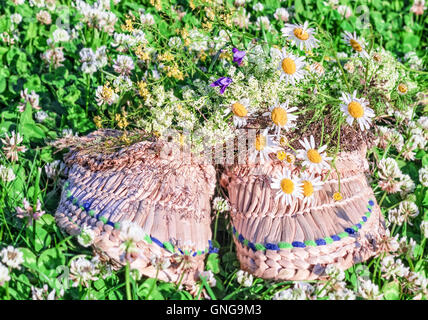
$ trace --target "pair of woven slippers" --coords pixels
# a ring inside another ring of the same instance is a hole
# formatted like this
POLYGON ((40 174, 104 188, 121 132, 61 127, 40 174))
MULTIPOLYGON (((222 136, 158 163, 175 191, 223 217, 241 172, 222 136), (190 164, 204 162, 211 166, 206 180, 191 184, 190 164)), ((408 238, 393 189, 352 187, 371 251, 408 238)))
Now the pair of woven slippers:
MULTIPOLYGON (((56 214, 57 224, 70 235, 79 235, 83 229, 91 229, 95 235, 93 247, 99 255, 118 268, 128 262, 143 275, 190 286, 198 281, 200 272, 204 271, 204 261, 206 254, 218 251, 211 244, 211 201, 216 183, 216 172, 213 165, 179 148, 172 142, 166 142, 155 138, 141 139, 126 146, 114 144, 123 136, 121 132, 113 130, 99 130, 87 136, 62 144, 71 149, 64 158, 69 170, 56 214), (155 259, 166 261, 165 268, 160 268, 155 259), (127 245, 132 242, 132 251, 127 245)), ((368 165, 366 158, 366 150, 364 146, 358 151, 339 153, 335 163, 336 169, 323 178, 325 182, 321 190, 316 191, 313 201, 307 203, 296 199, 288 205, 276 197, 277 190, 272 189, 270 177, 284 168, 284 162, 274 160, 262 163, 226 166, 222 174, 220 185, 227 190, 231 209, 231 221, 238 257, 242 268, 260 278, 279 280, 311 280, 324 278, 324 268, 332 263, 343 270, 376 254, 379 249, 378 242, 385 232, 382 215, 365 175, 368 165), (338 188, 339 178, 342 201, 335 201, 332 196, 338 188)))

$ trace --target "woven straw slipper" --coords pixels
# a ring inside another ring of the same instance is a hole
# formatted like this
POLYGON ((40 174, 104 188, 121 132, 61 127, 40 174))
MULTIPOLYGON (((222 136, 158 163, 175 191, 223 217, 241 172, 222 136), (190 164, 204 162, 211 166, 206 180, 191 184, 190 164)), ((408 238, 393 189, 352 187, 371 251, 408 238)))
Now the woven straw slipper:
POLYGON ((228 166, 223 174, 221 184, 227 189, 232 209, 231 213, 234 237, 241 268, 259 277, 278 280, 310 280, 323 278, 325 267, 331 263, 342 269, 346 269, 359 262, 363 261, 376 254, 378 250, 376 244, 385 231, 382 215, 365 175, 368 165, 366 158, 366 147, 362 146, 359 150, 351 152, 340 152, 336 160, 336 171, 331 171, 329 175, 323 174, 322 179, 327 178, 322 188, 314 193, 315 200, 309 205, 296 197, 290 205, 283 204, 275 198, 277 191, 271 188, 271 177, 287 165, 290 170, 300 170, 292 165, 273 160, 264 164, 251 164, 228 166), (332 196, 338 189, 338 176, 339 172, 341 191, 344 200, 335 201, 332 196))
POLYGON ((211 246, 210 211, 210 199, 214 191, 215 183, 215 171, 212 165, 207 165, 184 151, 174 148, 173 144, 151 139, 134 143, 124 147, 110 148, 112 141, 116 141, 123 133, 113 130, 101 130, 81 138, 75 138, 74 142, 67 144, 71 151, 65 156, 65 161, 69 168, 69 175, 64 187, 56 214, 56 219, 59 226, 71 235, 78 235, 85 225, 95 232, 94 248, 103 258, 108 259, 118 268, 125 263, 123 245, 122 228, 131 222, 141 227, 138 237, 142 238, 136 244, 136 251, 131 254, 131 269, 138 269, 144 276, 155 277, 158 268, 151 263, 154 256, 168 262, 169 268, 158 270, 158 278, 165 281, 176 282, 191 285, 197 280, 198 273, 204 269, 204 259, 206 254, 214 250, 211 246))

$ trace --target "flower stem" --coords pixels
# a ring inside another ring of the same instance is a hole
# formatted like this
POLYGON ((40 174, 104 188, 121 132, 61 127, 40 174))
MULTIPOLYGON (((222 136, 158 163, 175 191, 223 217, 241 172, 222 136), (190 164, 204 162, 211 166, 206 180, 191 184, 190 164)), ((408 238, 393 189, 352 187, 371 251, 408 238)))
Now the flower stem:
POLYGON ((378 204, 379 206, 380 208, 386 196, 387 192, 385 191, 383 195, 378 204))
POLYGON ((125 276, 126 292, 127 300, 132 300, 131 290, 130 285, 130 265, 128 260, 125 267, 125 276))
POLYGON ((156 285, 159 273, 160 266, 157 266, 155 278, 153 282, 154 283, 152 283, 147 296, 146 295, 146 299, 148 299, 153 291, 155 286, 156 285))

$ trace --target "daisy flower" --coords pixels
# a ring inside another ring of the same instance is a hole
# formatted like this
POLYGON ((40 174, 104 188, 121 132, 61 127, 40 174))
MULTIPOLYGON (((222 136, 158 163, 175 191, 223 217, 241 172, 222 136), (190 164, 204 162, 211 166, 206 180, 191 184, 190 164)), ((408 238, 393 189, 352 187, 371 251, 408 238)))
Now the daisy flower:
POLYGON ((311 204, 314 200, 314 195, 315 191, 322 189, 323 182, 322 182, 320 177, 314 177, 314 173, 310 174, 306 172, 305 172, 300 176, 300 181, 303 185, 303 203, 306 203, 311 204))
POLYGON ((255 139, 252 142, 250 146, 250 151, 249 160, 254 163, 258 156, 260 157, 260 162, 262 163, 269 160, 269 154, 278 150, 278 146, 276 144, 273 140, 271 135, 268 135, 268 127, 261 133, 256 135, 255 139))
POLYGON ((307 50, 311 50, 314 48, 318 47, 318 41, 314 36, 314 28, 308 28, 308 23, 306 20, 303 25, 299 24, 286 24, 284 28, 281 29, 282 34, 290 40, 301 50, 305 49, 307 50))
POLYGON ((311 134, 309 142, 306 137, 304 140, 299 140, 300 144, 306 149, 297 150, 297 158, 303 160, 302 165, 308 167, 310 171, 320 172, 321 170, 331 168, 327 161, 331 160, 331 157, 327 157, 325 153, 322 152, 327 148, 327 144, 317 149, 315 145, 314 137, 311 134))
POLYGON ((276 195, 275 200, 280 199, 282 203, 287 205, 291 205, 291 204, 295 198, 303 198, 303 185, 297 177, 293 177, 290 171, 285 168, 283 168, 282 172, 272 179, 271 188, 274 189, 279 189, 276 195))
POLYGON ((226 109, 225 114, 226 115, 232 113, 233 115, 233 120, 234 126, 238 128, 246 125, 248 116, 252 113, 249 109, 250 104, 250 100, 248 98, 244 98, 244 99, 239 100, 230 105, 230 107, 226 109))
POLYGON ((344 104, 340 104, 341 109, 347 118, 346 119, 347 123, 352 126, 355 119, 359 125, 361 130, 363 131, 370 128, 371 118, 375 116, 374 112, 371 108, 367 107, 368 103, 364 98, 356 98, 357 91, 355 90, 352 95, 347 93, 342 93, 342 97, 340 98, 344 104))
POLYGON ((272 129, 276 129, 274 130, 278 136, 282 128, 287 131, 291 128, 295 126, 294 122, 299 117, 290 113, 296 111, 297 107, 288 108, 289 100, 284 103, 280 104, 278 100, 274 105, 269 108, 269 112, 264 113, 263 116, 270 116, 273 123, 272 129))
POLYGON ((397 92, 401 95, 405 95, 408 91, 408 87, 405 85, 407 84, 401 83, 397 86, 397 92))
POLYGON ((286 83, 291 83, 293 86, 303 78, 305 74, 304 65, 305 65, 303 61, 305 57, 297 57, 290 53, 286 52, 285 48, 283 48, 281 54, 281 60, 279 65, 278 70, 281 70, 280 80, 283 80, 285 78, 286 83))
POLYGON ((365 49, 366 44, 364 38, 358 39, 358 38, 355 31, 353 35, 349 32, 345 31, 343 38, 344 42, 346 43, 353 48, 360 57, 370 58, 366 50, 365 49))

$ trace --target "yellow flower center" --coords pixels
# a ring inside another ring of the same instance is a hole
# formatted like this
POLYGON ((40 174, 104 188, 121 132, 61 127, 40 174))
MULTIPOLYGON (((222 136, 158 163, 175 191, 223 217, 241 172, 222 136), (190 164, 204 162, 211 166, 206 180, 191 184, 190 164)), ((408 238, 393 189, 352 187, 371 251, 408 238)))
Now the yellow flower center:
POLYGON ((398 91, 401 93, 406 93, 407 91, 407 86, 404 84, 399 84, 398 87, 398 91))
POLYGON ((242 118, 243 117, 247 116, 248 112, 244 105, 238 102, 237 102, 232 105, 232 110, 234 114, 235 115, 242 118))
POLYGON ((362 47, 356 40, 352 39, 350 41, 351 48, 352 47, 355 51, 360 52, 362 51, 362 47))
POLYGON ((285 147, 288 143, 288 139, 286 137, 282 136, 279 141, 281 146, 285 147))
POLYGON ((267 141, 266 142, 266 137, 262 135, 257 135, 255 141, 255 148, 258 152, 259 151, 263 150, 266 145, 267 141))
POLYGON ((295 156, 292 154, 287 154, 286 161, 291 164, 293 164, 295 161, 295 156))
POLYGON ((322 158, 318 151, 314 149, 311 149, 307 151, 307 156, 309 160, 313 163, 320 163, 322 160, 322 158))
POLYGON ((277 125, 282 127, 285 126, 288 121, 287 113, 284 109, 280 107, 277 107, 272 110, 271 117, 272 121, 277 125))
POLYGON ((285 73, 290 74, 290 75, 295 73, 296 71, 296 65, 294 61, 290 58, 286 58, 282 60, 282 68, 285 73))
POLYGON ((308 39, 309 38, 309 34, 307 32, 300 28, 296 28, 295 30, 294 28, 294 35, 299 39, 304 41, 308 39))
POLYGON ((285 151, 281 150, 277 152, 277 156, 278 160, 283 161, 285 158, 286 160, 287 155, 285 151))
POLYGON ((303 194, 305 197, 309 197, 313 194, 314 190, 312 183, 309 181, 305 180, 304 182, 303 180, 303 194))
POLYGON ((353 101, 348 104, 348 111, 353 118, 361 118, 364 114, 364 109, 361 104, 355 101, 353 101))
POLYGON ((287 194, 292 194, 292 193, 294 189, 294 184, 292 180, 287 178, 283 179, 282 179, 280 184, 281 186, 282 191, 287 194))
POLYGON ((339 201, 343 199, 343 198, 340 192, 337 192, 333 194, 333 198, 335 201, 339 201))

